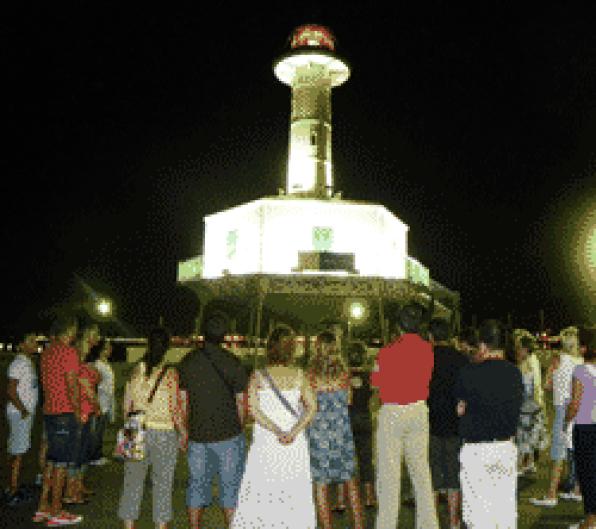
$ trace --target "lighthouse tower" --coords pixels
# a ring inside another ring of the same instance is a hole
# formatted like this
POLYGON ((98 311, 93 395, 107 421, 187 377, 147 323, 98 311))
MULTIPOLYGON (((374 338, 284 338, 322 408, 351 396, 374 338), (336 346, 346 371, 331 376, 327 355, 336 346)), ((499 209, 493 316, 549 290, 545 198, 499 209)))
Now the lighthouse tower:
POLYGON ((274 65, 274 72, 277 78, 292 89, 288 168, 286 184, 286 194, 314 198, 322 198, 331 197, 333 193, 331 102, 331 89, 340 85, 348 79, 350 72, 348 64, 335 53, 335 39, 330 30, 324 26, 308 24, 300 26, 293 31, 290 42, 291 50, 276 61, 274 65))

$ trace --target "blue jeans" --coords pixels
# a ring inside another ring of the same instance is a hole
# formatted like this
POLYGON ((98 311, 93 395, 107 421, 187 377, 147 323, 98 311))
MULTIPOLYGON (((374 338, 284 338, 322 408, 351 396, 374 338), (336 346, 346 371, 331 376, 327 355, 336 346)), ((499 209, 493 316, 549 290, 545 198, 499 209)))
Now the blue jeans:
POLYGON ((212 480, 217 474, 219 481, 219 497, 220 505, 224 508, 236 508, 237 500, 245 465, 246 442, 244 434, 242 433, 235 437, 224 441, 209 443, 203 443, 189 442, 188 453, 189 480, 187 491, 187 507, 192 508, 203 508, 212 504, 212 480))

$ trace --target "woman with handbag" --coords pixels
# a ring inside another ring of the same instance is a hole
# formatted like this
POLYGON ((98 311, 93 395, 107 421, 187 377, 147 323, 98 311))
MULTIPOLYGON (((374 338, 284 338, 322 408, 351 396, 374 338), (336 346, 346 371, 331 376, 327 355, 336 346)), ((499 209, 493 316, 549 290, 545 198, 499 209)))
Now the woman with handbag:
POLYGON ((124 481, 118 513, 119 518, 123 520, 125 529, 134 529, 134 521, 138 519, 146 474, 150 465, 151 471, 153 502, 153 520, 157 529, 167 529, 167 524, 172 518, 172 490, 179 442, 176 430, 181 434, 180 447, 185 450, 187 437, 184 427, 184 411, 180 397, 177 371, 165 363, 165 357, 169 347, 170 336, 164 328, 156 328, 150 332, 145 360, 136 366, 130 379, 126 384, 124 400, 124 418, 128 417, 131 413, 143 418, 144 425, 143 446, 135 448, 144 454, 137 460, 124 460, 124 481))
POLYGON ((248 386, 250 412, 255 420, 253 436, 238 497, 238 504, 231 525, 231 529, 316 529, 316 518, 312 493, 312 484, 308 446, 305 429, 316 413, 315 396, 300 368, 291 366, 295 338, 290 328, 281 325, 270 334, 267 349, 267 368, 253 373, 248 386))

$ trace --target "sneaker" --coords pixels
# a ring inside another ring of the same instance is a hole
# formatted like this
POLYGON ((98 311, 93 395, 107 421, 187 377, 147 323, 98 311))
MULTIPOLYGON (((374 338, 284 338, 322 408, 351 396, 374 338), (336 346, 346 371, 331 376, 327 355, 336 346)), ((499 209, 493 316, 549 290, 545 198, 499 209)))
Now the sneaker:
POLYGON ((581 494, 575 494, 575 492, 571 492, 567 493, 559 493, 559 497, 563 499, 578 502, 582 502, 583 498, 581 494))
POLYGON ((529 501, 532 504, 536 506, 549 507, 553 507, 557 506, 558 502, 556 498, 551 499, 551 498, 544 497, 539 499, 535 498, 530 498, 529 501))
POLYGON ((80 523, 83 519, 83 517, 79 515, 75 515, 64 511, 59 514, 54 516, 49 517, 46 523, 46 527, 58 527, 68 525, 74 525, 80 523))
POLYGON ((41 511, 36 511, 35 515, 33 516, 32 521, 35 523, 39 523, 46 522, 51 516, 49 512, 41 511))

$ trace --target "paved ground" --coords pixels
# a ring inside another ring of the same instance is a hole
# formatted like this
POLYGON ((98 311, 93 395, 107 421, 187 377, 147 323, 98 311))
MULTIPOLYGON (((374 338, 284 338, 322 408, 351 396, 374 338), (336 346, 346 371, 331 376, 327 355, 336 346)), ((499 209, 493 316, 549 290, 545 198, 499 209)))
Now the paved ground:
MULTIPOLYGON (((519 529, 567 528, 569 524, 578 521, 583 513, 581 504, 562 502, 554 509, 539 509, 529 504, 527 499, 542 492, 547 487, 548 471, 546 466, 548 453, 541 458, 537 475, 531 478, 521 478, 519 482, 519 529)), ((119 463, 113 462, 103 467, 90 468, 88 479, 89 486, 98 492, 89 504, 72 510, 84 515, 85 520, 79 527, 91 529, 106 529, 122 527, 115 515, 122 482, 122 467, 119 463)), ((179 457, 174 488, 174 507, 175 517, 170 529, 182 529, 187 527, 185 508, 186 462, 184 458, 179 457)), ((30 521, 36 502, 18 508, 9 509, 0 504, 0 528, 26 529, 30 527, 41 527, 30 521)), ((24 479, 25 483, 32 483, 38 470, 36 454, 39 438, 39 421, 37 421, 33 449, 25 460, 24 479)), ((138 529, 152 528, 151 515, 151 491, 148 479, 142 509, 142 516, 137 526, 138 529)), ((414 529, 414 508, 405 504, 400 512, 399 529, 414 529)), ((218 508, 213 507, 208 510, 206 518, 206 529, 218 529, 224 527, 221 512, 218 508)), ((5 374, 9 359, 5 357, 0 357, 0 388, 6 388, 5 374)), ((334 528, 351 527, 349 516, 337 514, 334 519, 334 528)), ((0 422, 0 448, 5 454, 6 422, 3 418, 0 422)), ((115 435, 115 431, 112 427, 106 434, 106 453, 110 453, 115 435)), ((374 528, 375 510, 367 510, 367 528, 374 528)), ((448 527, 446 516, 446 505, 441 505, 440 509, 441 527, 448 527)), ((7 477, 5 460, 3 460, 0 470, 0 479, 5 484, 7 477)), ((409 485, 405 477, 402 490, 409 490, 409 485)), ((119 376, 120 383, 125 376, 119 376)))

